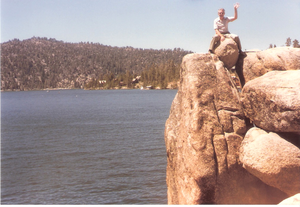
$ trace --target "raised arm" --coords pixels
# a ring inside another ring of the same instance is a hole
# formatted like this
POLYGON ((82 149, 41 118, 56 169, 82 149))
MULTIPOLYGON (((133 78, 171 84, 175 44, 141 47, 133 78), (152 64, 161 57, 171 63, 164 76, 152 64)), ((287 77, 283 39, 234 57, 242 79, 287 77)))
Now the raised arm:
POLYGON ((234 6, 234 18, 231 19, 230 22, 234 21, 238 18, 238 14, 237 10, 239 7, 240 6, 239 3, 236 3, 234 6))

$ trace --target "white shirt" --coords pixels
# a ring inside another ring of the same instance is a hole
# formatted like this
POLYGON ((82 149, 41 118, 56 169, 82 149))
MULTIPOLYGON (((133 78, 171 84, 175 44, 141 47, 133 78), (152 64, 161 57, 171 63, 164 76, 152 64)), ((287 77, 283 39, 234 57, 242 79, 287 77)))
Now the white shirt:
POLYGON ((232 17, 224 17, 223 21, 222 19, 221 21, 219 17, 215 19, 214 22, 214 29, 218 29, 222 34, 229 33, 228 28, 228 23, 234 18, 232 17))

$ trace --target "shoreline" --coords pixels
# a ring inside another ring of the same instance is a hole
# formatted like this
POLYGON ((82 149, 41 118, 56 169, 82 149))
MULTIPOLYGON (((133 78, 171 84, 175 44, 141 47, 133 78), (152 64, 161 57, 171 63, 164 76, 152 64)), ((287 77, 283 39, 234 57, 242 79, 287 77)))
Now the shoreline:
POLYGON ((44 91, 48 92, 51 91, 68 90, 87 90, 85 91, 92 90, 178 90, 178 88, 164 88, 166 89, 155 88, 151 89, 147 88, 142 89, 140 88, 119 88, 105 89, 101 88, 103 89, 95 88, 97 89, 90 89, 74 88, 49 88, 45 89, 40 89, 24 90, 19 90, 21 89, 13 90, 0 90, 0 92, 17 92, 34 91, 44 91))

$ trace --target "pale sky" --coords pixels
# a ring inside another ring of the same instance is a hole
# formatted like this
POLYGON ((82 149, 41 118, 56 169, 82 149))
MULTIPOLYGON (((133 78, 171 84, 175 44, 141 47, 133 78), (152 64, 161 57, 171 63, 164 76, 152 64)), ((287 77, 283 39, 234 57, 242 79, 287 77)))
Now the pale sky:
MULTIPOLYGON (((207 53, 211 39, 214 34, 213 25, 213 20, 218 17, 216 12, 220 8, 224 8, 226 12, 225 16, 234 16, 233 4, 238 0, 109 0, 1 0, 1 43, 17 38, 21 40, 28 39, 34 36, 52 38, 66 42, 91 42, 120 47, 131 46, 136 48, 169 49, 180 48, 200 53, 207 53)), ((288 37, 300 41, 300 0, 239 0, 238 19, 233 22, 229 23, 229 32, 240 35, 243 50, 257 49, 266 50, 270 44, 275 44, 279 47, 284 45, 288 37)))

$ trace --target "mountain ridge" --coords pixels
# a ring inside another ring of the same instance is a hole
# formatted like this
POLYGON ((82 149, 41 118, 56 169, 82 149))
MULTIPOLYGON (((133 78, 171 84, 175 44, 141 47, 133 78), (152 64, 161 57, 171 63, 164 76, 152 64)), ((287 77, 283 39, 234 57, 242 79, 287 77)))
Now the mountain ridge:
MULTIPOLYGON (((164 81, 177 81, 173 78, 166 80, 169 77, 168 72, 174 66, 179 74, 181 60, 184 56, 192 51, 185 51, 179 48, 157 50, 128 47, 114 47, 96 43, 85 42, 71 43, 61 41, 51 38, 33 37, 22 41, 15 39, 1 44, 1 90, 5 91, 10 90, 36 90, 62 88, 85 88, 92 81, 106 79, 107 81, 106 89, 118 87, 121 83, 125 84, 129 88, 134 88, 134 84, 131 80, 137 76, 141 76, 145 79, 145 72, 154 71, 154 76, 164 71, 164 81)), ((152 81, 146 79, 147 84, 153 84, 158 86, 163 85, 158 80, 152 81)))

